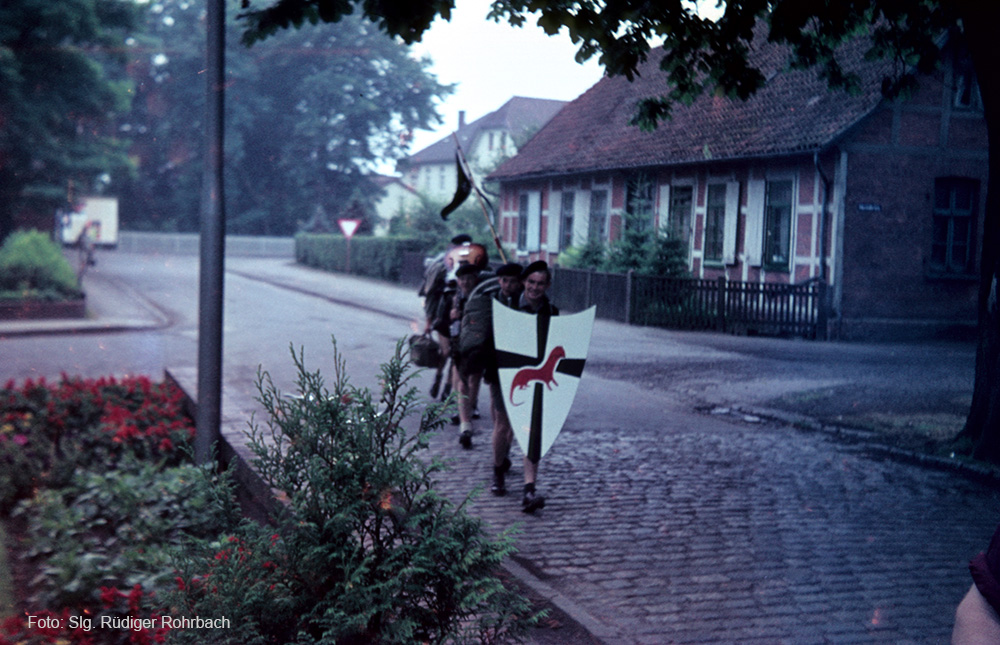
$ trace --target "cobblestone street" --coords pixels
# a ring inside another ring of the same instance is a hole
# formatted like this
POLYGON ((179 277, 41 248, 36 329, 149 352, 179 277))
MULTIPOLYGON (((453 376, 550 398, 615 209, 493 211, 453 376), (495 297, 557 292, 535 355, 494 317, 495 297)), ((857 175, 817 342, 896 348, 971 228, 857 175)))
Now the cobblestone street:
POLYGON ((863 448, 821 434, 765 423, 739 423, 728 418, 666 411, 661 419, 635 420, 623 409, 606 409, 600 420, 593 419, 587 401, 631 402, 656 396, 636 387, 589 377, 580 385, 579 406, 541 466, 538 489, 547 496, 547 506, 534 517, 520 513, 520 458, 508 478, 509 496, 497 499, 488 492, 491 470, 486 418, 472 451, 462 450, 450 425, 434 441, 432 451, 452 458, 454 468, 441 482, 456 499, 476 485, 485 487, 472 507, 498 529, 519 524, 523 532, 516 561, 599 624, 606 642, 675 643, 940 643, 948 641, 955 607, 970 584, 967 561, 985 546, 1000 515, 996 494, 962 476, 868 455, 863 448))

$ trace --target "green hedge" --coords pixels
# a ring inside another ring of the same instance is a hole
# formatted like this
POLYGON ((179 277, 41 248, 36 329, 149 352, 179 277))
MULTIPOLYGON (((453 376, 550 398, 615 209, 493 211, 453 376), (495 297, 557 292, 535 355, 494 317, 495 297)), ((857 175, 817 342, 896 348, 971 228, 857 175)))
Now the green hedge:
MULTIPOLYGON (((373 237, 364 236, 351 238, 351 274, 372 277, 397 282, 400 277, 403 254, 407 252, 425 252, 427 247, 425 241, 409 237, 373 237)), ((330 234, 298 234, 295 239, 296 261, 304 265, 329 271, 344 272, 347 258, 347 239, 340 235, 330 234)))
POLYGON ((58 245, 45 234, 35 230, 20 230, 10 235, 0 247, 0 298, 11 298, 73 299, 81 296, 76 274, 58 245))

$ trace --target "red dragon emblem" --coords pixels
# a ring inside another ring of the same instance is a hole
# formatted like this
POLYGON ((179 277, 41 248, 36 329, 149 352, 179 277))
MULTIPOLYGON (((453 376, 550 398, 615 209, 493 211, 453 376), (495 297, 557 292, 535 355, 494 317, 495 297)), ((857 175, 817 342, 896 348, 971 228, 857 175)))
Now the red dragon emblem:
POLYGON ((559 386, 554 377, 555 370, 559 361, 566 357, 566 352, 562 346, 556 346, 550 353, 548 357, 541 367, 524 368, 516 372, 512 380, 509 398, 512 406, 523 405, 514 402, 513 397, 515 390, 526 389, 531 382, 539 381, 545 384, 550 391, 554 385, 559 386))

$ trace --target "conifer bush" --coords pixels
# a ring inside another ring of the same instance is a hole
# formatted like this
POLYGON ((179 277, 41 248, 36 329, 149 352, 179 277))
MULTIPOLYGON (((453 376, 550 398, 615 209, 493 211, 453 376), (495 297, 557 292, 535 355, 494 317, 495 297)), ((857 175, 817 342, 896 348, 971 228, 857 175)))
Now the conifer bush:
POLYGON ((433 477, 444 467, 440 459, 427 459, 428 436, 443 425, 444 406, 424 406, 411 382, 414 377, 401 341, 391 359, 381 367, 379 392, 351 386, 334 343, 334 379, 328 389, 320 372, 306 370, 303 352, 291 353, 297 369, 296 396, 280 393, 266 371, 258 372, 257 387, 266 418, 263 427, 253 420, 249 433, 254 467, 283 503, 284 514, 270 527, 246 522, 233 534, 208 545, 182 565, 177 591, 169 601, 178 614, 229 617, 229 629, 174 634, 178 642, 251 643, 381 643, 510 642, 518 640, 532 621, 528 602, 498 578, 499 564, 514 548, 510 531, 491 538, 480 522, 434 490, 433 477))

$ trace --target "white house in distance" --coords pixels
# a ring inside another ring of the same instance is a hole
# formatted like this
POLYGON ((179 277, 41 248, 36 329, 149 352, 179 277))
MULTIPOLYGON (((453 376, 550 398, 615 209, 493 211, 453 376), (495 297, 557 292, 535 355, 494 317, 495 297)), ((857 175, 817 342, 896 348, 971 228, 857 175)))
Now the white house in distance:
POLYGON ((420 206, 420 195, 400 177, 379 174, 371 177, 375 184, 384 191, 384 195, 375 205, 376 220, 374 224, 374 235, 379 236, 388 234, 390 223, 395 216, 407 213, 420 206))
MULTIPOLYGON (((520 97, 513 97, 498 109, 470 123, 465 123, 465 111, 460 111, 458 127, 455 132, 477 184, 502 160, 514 156, 520 147, 548 122, 565 105, 566 101, 520 97)), ((457 186, 455 163, 455 140, 451 134, 397 163, 397 169, 403 173, 403 182, 432 203, 444 205, 451 201, 457 186)))

